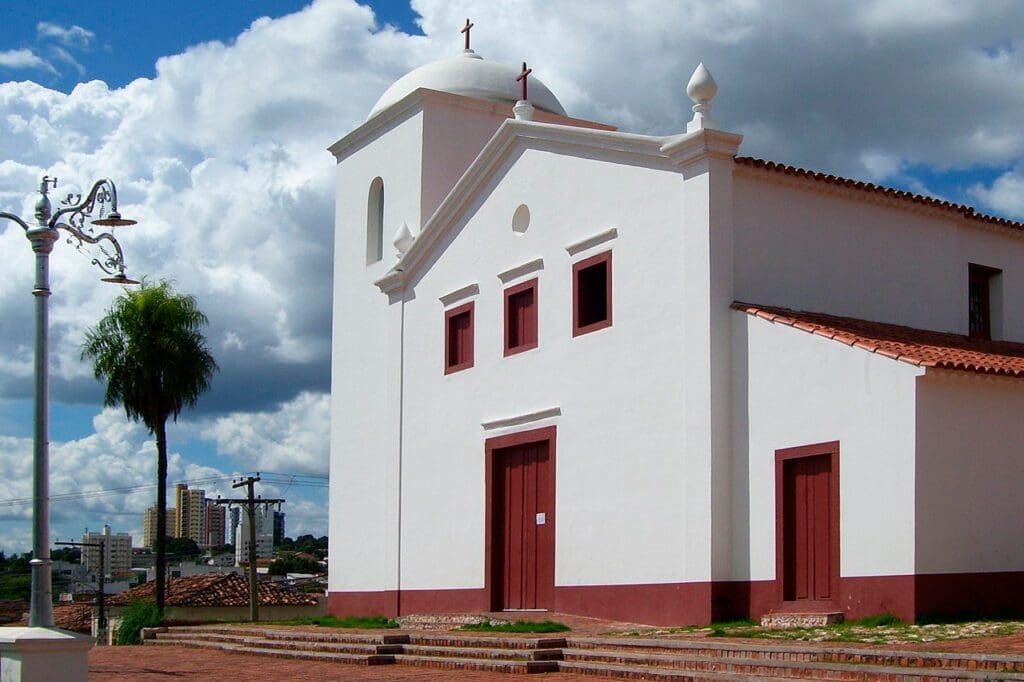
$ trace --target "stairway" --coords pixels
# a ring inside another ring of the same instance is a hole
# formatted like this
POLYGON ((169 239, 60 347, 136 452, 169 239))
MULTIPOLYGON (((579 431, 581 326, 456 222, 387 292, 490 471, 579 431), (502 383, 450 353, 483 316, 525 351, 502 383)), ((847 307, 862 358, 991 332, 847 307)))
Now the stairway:
POLYGON ((145 645, 170 645, 213 648, 242 653, 311 659, 361 665, 399 664, 440 669, 519 673, 562 672, 608 678, 681 682, 741 680, 897 680, 901 682, 941 682, 979 680, 1024 680, 1024 656, 932 653, 835 646, 813 646, 801 643, 766 643, 762 640, 730 641, 703 639, 681 640, 646 638, 492 636, 458 632, 356 633, 341 631, 306 631, 228 626, 180 626, 144 630, 145 645))

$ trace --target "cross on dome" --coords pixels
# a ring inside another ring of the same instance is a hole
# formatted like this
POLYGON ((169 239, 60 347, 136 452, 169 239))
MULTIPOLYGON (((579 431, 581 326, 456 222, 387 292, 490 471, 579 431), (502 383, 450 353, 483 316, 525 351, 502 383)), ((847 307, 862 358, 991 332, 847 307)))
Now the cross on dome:
POLYGON ((532 68, 527 68, 527 64, 524 60, 521 73, 517 76, 516 81, 521 83, 521 101, 528 101, 527 90, 527 81, 528 77, 532 72, 532 68))
POLYGON ((465 26, 459 32, 465 34, 465 38, 464 49, 468 51, 470 50, 470 30, 475 26, 471 21, 467 17, 465 26))

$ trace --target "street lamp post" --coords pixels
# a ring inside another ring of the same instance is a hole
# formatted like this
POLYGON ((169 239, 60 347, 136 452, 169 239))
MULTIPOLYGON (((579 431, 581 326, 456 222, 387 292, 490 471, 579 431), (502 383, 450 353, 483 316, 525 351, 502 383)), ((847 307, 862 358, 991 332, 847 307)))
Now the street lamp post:
POLYGON ((67 241, 81 250, 85 244, 98 246, 102 256, 91 261, 108 275, 103 281, 120 284, 138 284, 126 276, 122 249, 112 233, 106 232, 97 233, 92 226, 111 227, 134 225, 136 221, 122 218, 117 208, 117 191, 113 181, 105 178, 96 182, 86 196, 69 194, 62 203, 63 207, 53 212, 48 193, 50 186, 56 188, 57 179, 43 176, 39 189, 40 197, 35 206, 36 225, 31 225, 17 216, 6 212, 0 212, 0 217, 14 221, 22 227, 35 253, 35 283, 32 293, 35 298, 35 375, 33 477, 33 558, 31 562, 31 582, 30 627, 53 627, 52 590, 49 529, 48 364, 48 331, 49 255, 62 229, 68 233, 67 241), (95 211, 97 218, 87 223, 95 211))

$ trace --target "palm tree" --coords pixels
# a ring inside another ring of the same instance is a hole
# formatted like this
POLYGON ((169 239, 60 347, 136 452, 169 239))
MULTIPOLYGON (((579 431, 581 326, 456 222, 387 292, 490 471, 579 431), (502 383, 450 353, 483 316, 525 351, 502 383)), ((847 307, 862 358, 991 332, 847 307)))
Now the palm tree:
POLYGON ((96 379, 107 381, 104 402, 107 407, 123 403, 128 418, 143 422, 156 439, 158 460, 156 555, 156 602, 160 612, 164 609, 166 561, 166 500, 167 454, 166 422, 169 417, 177 418, 183 407, 195 405, 199 396, 209 388, 211 377, 218 367, 206 346, 206 341, 200 329, 209 320, 198 308, 194 296, 176 294, 167 281, 154 285, 144 282, 138 290, 127 291, 116 299, 107 313, 93 329, 88 329, 82 348, 82 359, 92 359, 96 379))

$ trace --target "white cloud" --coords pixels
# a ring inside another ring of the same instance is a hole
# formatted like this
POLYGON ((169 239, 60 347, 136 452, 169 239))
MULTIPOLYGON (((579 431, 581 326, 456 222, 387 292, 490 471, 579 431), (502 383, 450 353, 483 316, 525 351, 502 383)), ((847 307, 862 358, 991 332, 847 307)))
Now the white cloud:
POLYGON ((970 194, 982 204, 1001 214, 1015 218, 1019 220, 1024 220, 1024 169, 1018 169, 1001 174, 989 187, 980 183, 973 185, 970 189, 970 194))
POLYGON ((44 22, 37 23, 37 38, 52 40, 67 46, 76 47, 88 47, 93 41, 96 33, 77 25, 66 27, 50 22, 44 22))
MULTIPOLYGON (((51 538, 73 539, 87 528, 96 529, 109 523, 116 531, 132 532, 137 544, 141 544, 142 513, 156 500, 156 445, 144 427, 128 420, 122 409, 106 408, 93 419, 93 433, 75 440, 50 443, 51 538)), ((31 546, 24 543, 25 537, 30 536, 33 452, 31 439, 0 436, 0 521, 0 551, 24 551, 31 546)), ((169 436, 170 446, 168 481, 217 478, 228 479, 231 474, 186 462, 176 450, 173 436, 169 436)), ((231 485, 223 480, 212 484, 226 491, 231 485)))
POLYGON ((12 50, 0 51, 0 67, 5 67, 9 69, 27 69, 47 71, 52 74, 57 74, 56 69, 47 61, 37 55, 32 50, 25 48, 12 50))
MULTIPOLYGON (((173 279, 179 290, 195 294, 211 321, 207 336, 222 369, 190 418, 203 421, 199 429, 242 470, 326 471, 334 163, 325 147, 360 124, 379 95, 404 72, 461 48, 459 29, 468 15, 474 20, 473 47, 487 59, 512 64, 526 60, 572 115, 614 123, 627 131, 666 134, 682 131, 692 111, 683 90, 694 66, 703 59, 721 86, 712 115, 723 127, 746 134, 740 152, 828 172, 921 186, 912 169, 1014 168, 988 186, 979 185, 952 200, 975 199, 990 210, 1021 216, 1024 94, 1024 4, 1009 2, 885 2, 851 3, 665 0, 637 3, 530 0, 415 0, 426 36, 410 36, 375 23, 370 9, 349 0, 319 0, 295 15, 257 21, 229 44, 209 42, 158 60, 155 77, 113 89, 98 80, 80 84, 69 94, 26 82, 0 82, 0 209, 30 216, 40 175, 59 177, 59 197, 105 175, 117 179, 124 214, 141 220, 138 227, 119 232, 131 274, 173 279)), ((119 289, 96 283, 100 273, 63 241, 51 257, 51 338, 53 395, 56 400, 96 401, 101 390, 78 355, 83 331, 100 317, 119 289)), ((18 226, 0 221, 5 276, 0 282, 0 398, 31 395, 32 255, 18 226)), ((53 66, 30 50, 0 51, 0 66, 54 73, 53 66)), ((53 44, 83 48, 94 40, 74 27, 41 30, 53 44)), ((121 439, 125 459, 145 446, 145 433, 121 439)), ((8 442, 0 453, 0 467, 15 456, 8 442)), ((182 472, 194 462, 178 460, 182 472)))
POLYGON ((52 48, 53 55, 56 59, 69 65, 74 68, 80 78, 84 77, 86 70, 84 66, 67 50, 58 46, 52 48))
MULTIPOLYGON (((207 497, 238 497, 238 491, 231 488, 232 478, 255 469, 298 474, 326 475, 329 396, 305 394, 269 413, 230 415, 210 422, 169 423, 168 500, 172 499, 173 485, 180 481, 189 482, 191 488, 205 489, 207 497), (217 466, 188 461, 179 449, 197 437, 210 440, 226 458, 217 466)), ((97 529, 109 523, 116 532, 130 532, 136 544, 141 545, 143 511, 156 502, 156 446, 152 437, 142 424, 128 420, 122 408, 105 408, 94 417, 92 434, 66 442, 52 442, 50 452, 51 538, 74 539, 88 528, 97 529)), ((0 436, 0 552, 25 551, 31 547, 32 439, 0 436)), ((285 477, 274 476, 275 483, 263 483, 257 491, 265 497, 282 497, 290 533, 326 534, 325 490, 308 489, 308 478, 289 485, 285 477)))
POLYGON ((200 436, 215 442, 219 451, 255 470, 320 475, 327 475, 330 410, 330 395, 305 392, 272 411, 235 413, 223 416, 200 428, 200 436))

